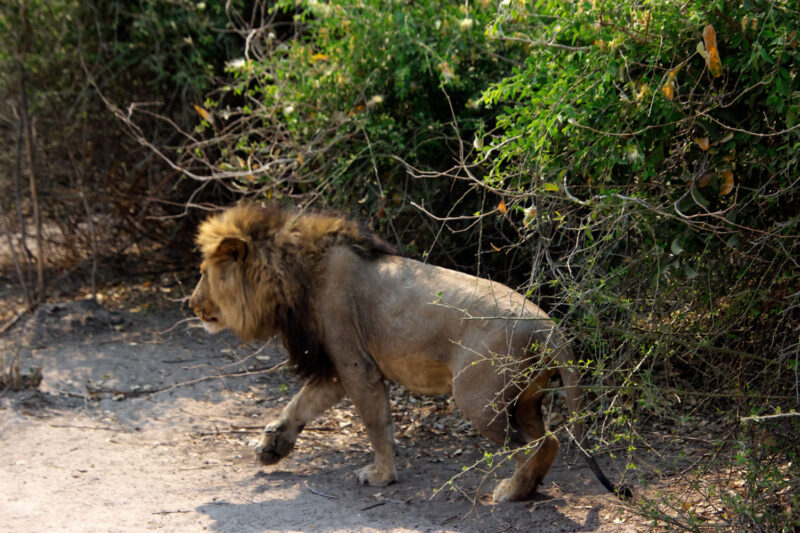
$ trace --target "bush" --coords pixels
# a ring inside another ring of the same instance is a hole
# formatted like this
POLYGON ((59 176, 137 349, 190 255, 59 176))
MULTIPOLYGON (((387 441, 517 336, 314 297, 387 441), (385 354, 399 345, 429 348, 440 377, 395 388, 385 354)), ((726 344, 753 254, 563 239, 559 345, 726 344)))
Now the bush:
MULTIPOLYGON (((205 128, 213 137, 214 149, 209 151, 207 138, 186 150, 200 169, 210 160, 216 163, 217 177, 235 177, 240 186, 263 193, 273 191, 294 196, 319 196, 322 203, 335 206, 360 206, 361 212, 408 249, 423 251, 432 243, 437 230, 419 233, 420 213, 410 202, 424 202, 427 208, 438 210, 452 208, 454 194, 462 194, 468 187, 445 180, 409 181, 406 164, 423 170, 452 168, 462 151, 470 148, 474 132, 485 128, 491 116, 477 104, 489 81, 508 72, 512 62, 507 56, 522 53, 522 46, 487 39, 484 29, 494 15, 494 8, 482 3, 468 6, 446 3, 364 2, 306 3, 293 15, 297 32, 284 41, 276 27, 261 28, 260 39, 251 39, 250 55, 228 65, 233 81, 206 99, 204 111, 213 113, 214 125, 206 121, 205 128)), ((274 17, 284 10, 294 14, 295 2, 283 2, 274 7, 274 17)), ((454 255, 471 240, 456 239, 454 255)), ((473 252, 463 254, 465 266, 473 262, 473 252)), ((469 213, 480 205, 470 198, 469 213)))
MULTIPOLYGON (((542 252, 534 257, 534 285, 559 284, 546 308, 566 303, 565 310, 598 379, 612 373, 633 410, 622 409, 616 396, 601 401, 629 431, 608 431, 606 439, 630 441, 643 419, 698 416, 701 406, 769 413, 797 406, 798 288, 798 219, 793 208, 800 199, 798 164, 800 93, 797 11, 791 2, 649 2, 594 3, 553 1, 531 4, 507 3, 488 32, 498 38, 527 43, 531 50, 523 65, 485 91, 483 102, 499 110, 498 129, 486 138, 480 157, 490 168, 485 183, 505 190, 508 209, 529 213, 527 228, 542 252)), ((778 504, 783 524, 798 524, 798 506, 776 503, 786 475, 765 477, 776 454, 747 455, 748 491, 722 505, 724 519, 745 526, 748 514, 766 519, 765 509, 778 504)), ((798 437, 794 430, 777 439, 785 445, 798 437)), ((782 468, 795 464, 783 455, 782 468)))

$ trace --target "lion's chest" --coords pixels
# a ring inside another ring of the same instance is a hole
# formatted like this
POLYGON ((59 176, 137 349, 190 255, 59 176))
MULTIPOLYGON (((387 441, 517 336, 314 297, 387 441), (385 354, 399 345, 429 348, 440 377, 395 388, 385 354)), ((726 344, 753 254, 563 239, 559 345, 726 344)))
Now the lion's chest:
POLYGON ((448 366, 441 362, 427 357, 415 355, 406 355, 380 358, 376 357, 376 361, 383 374, 387 378, 400 384, 417 393, 429 395, 450 394, 452 390, 452 374, 448 366))

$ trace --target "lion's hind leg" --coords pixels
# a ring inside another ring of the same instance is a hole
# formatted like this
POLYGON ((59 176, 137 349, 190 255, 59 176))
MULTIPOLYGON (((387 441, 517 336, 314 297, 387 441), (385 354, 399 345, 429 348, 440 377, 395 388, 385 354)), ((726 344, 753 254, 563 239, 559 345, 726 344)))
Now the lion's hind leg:
POLYGON ((514 456, 516 467, 513 477, 500 481, 494 493, 494 501, 522 500, 531 496, 551 465, 558 448, 558 440, 552 437, 541 440, 541 445, 537 447, 535 441, 544 436, 544 427, 540 410, 541 396, 523 394, 512 415, 510 402, 496 391, 512 390, 506 386, 503 376, 486 367, 486 363, 469 365, 458 372, 453 384, 453 395, 461 411, 473 424, 476 430, 499 446, 516 448, 531 444, 531 452, 519 451, 514 456))
POLYGON ((297 437, 307 423, 315 419, 343 398, 344 390, 338 378, 313 378, 306 383, 283 410, 278 420, 267 425, 260 442, 256 448, 256 456, 263 465, 270 465, 276 463, 292 451, 297 437))
POLYGON ((532 497, 550 468, 559 448, 558 439, 552 435, 545 435, 545 429, 541 411, 541 404, 543 392, 536 383, 532 383, 519 400, 515 414, 516 419, 527 437, 531 439, 528 444, 529 448, 516 453, 515 457, 516 467, 512 477, 501 481, 496 488, 494 494, 495 502, 522 500, 532 497))
POLYGON ((552 435, 548 435, 541 438, 539 444, 531 443, 532 451, 528 453, 521 451, 515 455, 516 467, 513 477, 502 480, 497 486, 494 492, 493 498, 496 503, 507 501, 515 501, 528 499, 534 495, 538 486, 550 468, 559 448, 558 439, 552 435))

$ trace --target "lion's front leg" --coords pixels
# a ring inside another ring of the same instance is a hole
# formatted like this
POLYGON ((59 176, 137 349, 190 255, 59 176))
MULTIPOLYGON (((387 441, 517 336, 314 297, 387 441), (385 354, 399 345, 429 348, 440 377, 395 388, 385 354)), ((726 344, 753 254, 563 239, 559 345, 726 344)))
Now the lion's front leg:
POLYGON ((375 454, 375 462, 356 471, 357 478, 360 483, 381 487, 397 481, 395 461, 394 425, 392 419, 388 390, 376 365, 366 358, 359 363, 351 363, 340 371, 346 391, 364 424, 375 454))
POLYGON ((355 398, 351 398, 364 423, 375 454, 375 459, 373 464, 363 467, 356 471, 357 478, 360 483, 380 487, 388 485, 397 480, 397 473, 395 463, 395 446, 388 394, 385 385, 381 384, 380 390, 375 391, 378 397, 369 399, 366 404, 355 398))
POLYGON ((309 380, 284 408, 278 420, 267 425, 260 442, 256 448, 256 456, 261 463, 265 465, 274 464, 290 453, 294 446, 297 437, 307 423, 313 420, 343 398, 344 391, 338 379, 334 378, 316 378, 309 380))
POLYGON ((300 429, 290 430, 282 421, 274 421, 266 426, 261 439, 255 450, 258 460, 264 465, 271 465, 276 463, 291 452, 300 429))
POLYGON ((375 454, 374 463, 361 468, 355 472, 359 483, 380 487, 388 485, 397 480, 397 473, 395 463, 394 425, 392 421, 388 390, 385 383, 381 382, 377 384, 362 388, 357 392, 352 394, 348 393, 364 423, 375 454))

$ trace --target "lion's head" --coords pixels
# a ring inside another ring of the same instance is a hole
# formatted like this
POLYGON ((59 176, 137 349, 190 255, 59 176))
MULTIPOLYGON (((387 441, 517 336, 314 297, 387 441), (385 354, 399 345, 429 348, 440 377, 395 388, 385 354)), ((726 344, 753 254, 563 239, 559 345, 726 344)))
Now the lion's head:
POLYGON ((274 322, 270 320, 275 302, 275 295, 269 295, 252 277, 265 268, 260 254, 254 247, 265 236, 261 233, 268 228, 265 219, 268 214, 266 210, 242 206, 208 218, 199 228, 197 242, 203 257, 201 265, 201 277, 190 299, 190 305, 208 332, 216 333, 227 327, 246 341, 271 336, 275 331, 274 322))
POLYGON ((200 225, 196 241, 202 254, 201 277, 190 299, 190 305, 209 332, 215 333, 227 328, 246 341, 262 339, 281 333, 291 361, 301 374, 312 375, 327 371, 330 365, 319 341, 312 307, 320 263, 332 246, 347 246, 362 257, 374 257, 395 251, 360 225, 339 215, 302 214, 275 206, 264 207, 243 204, 210 216, 200 225))
POLYGON ((201 263, 201 277, 190 298, 190 304, 195 313, 201 320, 205 329, 212 334, 218 333, 227 327, 249 340, 254 335, 250 332, 252 328, 245 325, 247 321, 245 314, 235 312, 239 308, 230 298, 237 293, 242 294, 246 285, 243 264, 246 255, 247 245, 243 240, 229 238, 222 241, 213 252, 201 263))

